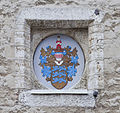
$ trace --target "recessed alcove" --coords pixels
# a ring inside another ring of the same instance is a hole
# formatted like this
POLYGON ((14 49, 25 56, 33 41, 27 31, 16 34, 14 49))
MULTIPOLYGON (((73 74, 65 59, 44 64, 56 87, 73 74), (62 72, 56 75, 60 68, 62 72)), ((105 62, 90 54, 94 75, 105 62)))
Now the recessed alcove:
MULTIPOLYGON (((18 80, 18 84, 17 82, 15 87, 24 89, 26 91, 21 92, 19 98, 22 103, 29 106, 50 106, 52 101, 52 107, 53 106, 75 106, 90 107, 94 107, 95 103, 95 101, 93 95, 93 91, 99 89, 104 88, 103 65, 103 57, 104 59, 103 50, 103 38, 104 40, 103 31, 103 27, 104 26, 99 23, 100 20, 94 15, 94 11, 88 8, 73 8, 71 13, 70 8, 50 8, 40 7, 42 8, 37 8, 25 9, 21 12, 16 21, 16 25, 15 46, 15 50, 16 54, 15 55, 16 63, 20 66, 19 70, 16 68, 17 75, 19 75, 15 78, 18 80), (67 35, 71 37, 79 44, 80 44, 83 50, 85 57, 85 68, 82 76, 78 83, 76 84, 68 90, 60 91, 62 92, 58 91, 51 90, 44 86, 38 81, 33 68, 33 60, 34 52, 39 43, 44 39, 49 36, 55 34, 63 34, 67 35), (58 101, 53 101, 51 99, 56 100, 58 101), (32 103, 37 103, 35 104, 32 103)), ((102 15, 99 16, 102 17, 102 15)))
MULTIPOLYGON (((77 78, 79 82, 75 82, 72 87, 73 89, 77 89, 81 87, 81 89, 87 89, 87 72, 88 68, 87 70, 88 53, 88 39, 87 41, 88 37, 88 31, 85 27, 85 29, 74 29, 76 28, 72 29, 68 28, 69 29, 47 29, 37 28, 39 27, 35 28, 36 27, 32 28, 32 33, 31 31, 32 37, 31 35, 32 40, 31 43, 32 47, 31 52, 32 55, 30 56, 34 56, 34 51, 35 53, 36 47, 40 44, 38 43, 42 42, 42 39, 47 39, 44 37, 50 36, 52 37, 53 35, 54 38, 60 35, 62 39, 62 40, 68 37, 74 37, 70 39, 75 41, 72 42, 75 42, 82 45, 77 45, 82 49, 81 51, 81 55, 83 51, 83 57, 82 55, 79 59, 81 60, 79 62, 80 66, 77 70, 77 76, 72 77, 74 78, 78 77, 77 78), (84 63, 84 64, 82 63, 83 61, 84 63), (81 73, 83 74, 78 74, 81 73), (61 35, 62 33, 62 37, 61 35), (86 59, 86 63, 85 61, 86 59), (82 71, 81 69, 82 67, 82 71), (79 80, 80 79, 82 80, 79 80)), ((41 85, 40 84, 38 80, 34 79, 37 81, 32 84, 36 83, 39 84, 39 85, 35 85, 37 84, 33 85, 38 87, 37 88, 40 88, 37 86, 41 85)), ((48 43, 50 45, 52 44, 57 45, 55 44, 56 38, 55 40, 51 40, 55 43, 49 42, 45 42, 48 43)), ((71 43, 72 46, 72 43, 70 42, 68 41, 70 40, 69 38, 66 44, 66 48, 69 44, 70 47, 70 43, 71 43)), ((47 47, 49 45, 45 45, 45 43, 43 48, 47 47)), ((33 77, 36 77, 34 71, 33 73, 33 77)), ((37 68, 41 69, 40 68, 40 65, 39 67, 36 63, 37 68)), ((33 64, 33 60, 31 58, 32 63, 31 65, 33 64)), ((63 46, 65 42, 66 41, 63 41, 63 46)), ((65 89, 67 88, 68 90, 68 86, 64 88, 65 89)), ((38 73, 41 73, 41 77, 42 76, 42 73, 40 72, 38 73)), ((68 85, 72 83, 70 83, 68 82, 68 85)), ((36 56, 36 58, 38 57, 40 56, 36 56)), ((38 78, 39 80, 40 78, 40 77, 38 78)), ((47 85, 49 83, 48 81, 47 85)), ((38 52, 40 51, 39 49, 38 52)), ((38 61, 39 63, 39 58, 38 61)), ((50 87, 49 85, 48 87, 50 87)), ((39 77, 39 74, 38 75, 39 77)), ((51 87, 52 89, 52 86, 51 87)))

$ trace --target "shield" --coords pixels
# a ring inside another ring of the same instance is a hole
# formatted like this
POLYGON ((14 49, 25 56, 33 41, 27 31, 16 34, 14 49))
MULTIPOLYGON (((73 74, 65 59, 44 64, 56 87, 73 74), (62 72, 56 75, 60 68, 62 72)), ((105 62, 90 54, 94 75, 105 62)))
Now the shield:
POLYGON ((78 60, 79 59, 77 53, 77 49, 75 48, 74 47, 71 51, 71 47, 69 45, 66 47, 62 48, 62 42, 60 38, 60 36, 58 36, 58 38, 56 42, 56 48, 51 47, 50 45, 46 48, 47 50, 46 52, 45 49, 42 48, 40 51, 41 52, 40 57, 40 65, 42 68, 41 72, 43 73, 43 77, 46 77, 46 80, 49 82, 51 82, 52 86, 56 88, 57 89, 61 89, 65 87, 68 83, 69 82, 73 80, 73 76, 75 76, 77 72, 76 66, 78 66, 79 65, 78 60))

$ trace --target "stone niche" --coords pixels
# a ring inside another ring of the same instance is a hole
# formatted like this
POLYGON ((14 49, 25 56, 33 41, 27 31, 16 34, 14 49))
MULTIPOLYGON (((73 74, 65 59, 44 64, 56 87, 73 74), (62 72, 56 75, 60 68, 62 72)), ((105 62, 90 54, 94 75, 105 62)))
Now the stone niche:
POLYGON ((93 95, 93 91, 99 89, 104 88, 103 65, 103 57, 104 59, 103 50, 103 41, 104 37, 103 32, 103 26, 101 22, 102 14, 97 16, 94 14, 94 10, 86 7, 72 7, 72 12, 70 7, 59 8, 43 7, 37 8, 30 8, 25 9, 21 12, 17 18, 16 23, 15 45, 15 49, 16 55, 15 53, 16 64, 19 65, 19 70, 17 67, 16 70, 17 75, 16 80, 17 80, 16 87, 24 89, 20 94, 19 97, 20 102, 24 105, 33 106, 72 106, 91 107, 95 107, 95 101, 93 95), (81 47, 84 54, 85 62, 84 71, 80 79, 76 84, 69 88, 64 90, 53 90, 44 86, 38 79, 35 74, 33 64, 33 60, 35 51, 38 45, 47 37, 52 35, 56 35, 58 34, 62 34, 73 38, 81 47))
MULTIPOLYGON (((80 61, 80 64, 77 70, 78 75, 74 76, 76 77, 73 76, 73 79, 79 79, 76 85, 76 80, 73 84, 73 86, 68 86, 70 84, 68 80, 68 82, 67 87, 66 87, 62 89, 68 89, 68 87, 73 87, 71 88, 74 89, 87 89, 87 72, 88 68, 87 70, 88 53, 88 39, 87 41, 88 35, 88 29, 86 28, 81 29, 77 28, 68 28, 64 29, 60 28, 44 29, 37 27, 32 27, 31 34, 31 39, 32 37, 31 44, 31 56, 33 56, 37 46, 38 46, 41 41, 42 44, 42 39, 44 39, 46 37, 53 36, 58 37, 56 36, 61 36, 62 39, 63 35, 65 39, 65 36, 72 37, 73 37, 74 40, 79 43, 81 47, 85 49, 82 49, 83 51, 84 56, 82 58, 82 56, 81 57, 79 63, 80 61), (78 69, 81 68, 82 68, 82 70, 78 69), (86 67, 85 64, 85 62, 86 63, 86 67), (80 70, 81 72, 78 71, 80 70), (78 74, 81 73, 83 74, 78 74), (85 56, 85 58, 83 58, 84 57, 85 56), (84 61, 84 65, 83 63, 84 61), (84 68, 85 66, 85 70, 84 68), (86 62, 85 61, 86 59, 86 62)), ((43 84, 42 86, 38 80, 37 81, 36 79, 35 72, 33 72, 32 75, 35 79, 36 81, 34 82, 33 83, 36 89, 37 87, 38 89, 42 87, 42 88, 47 89, 43 87, 43 84)), ((33 63, 33 57, 31 57, 31 66, 33 63)), ((67 42, 66 47, 68 46, 70 42, 69 41, 68 39, 68 44, 67 42)), ((45 49, 46 49, 45 47, 49 46, 45 44, 43 44, 45 49)), ((56 46, 56 40, 53 40, 56 46)), ((52 87, 50 88, 55 90, 55 88, 51 86, 52 87)), ((39 54, 40 57, 40 50, 38 50, 39 54)), ((41 66, 37 66, 38 68, 41 66)), ((62 45, 65 43, 63 42, 62 42, 63 44, 62 45)), ((50 45, 52 43, 51 41, 50 45)), ((38 76, 39 76, 39 72, 40 73, 39 71, 38 76)), ((46 77, 42 78, 45 79, 45 78, 46 77)), ((41 79, 40 81, 42 82, 41 79)), ((47 85, 46 81, 45 82, 47 85)), ((46 43, 48 43, 47 41, 46 43)), ((36 65, 38 65, 37 63, 36 65)), ((39 78, 41 77, 37 77, 39 78)), ((49 85, 51 85, 50 83, 49 85)), ((62 21, 61 22, 62 24, 62 21)), ((42 76, 42 73, 41 74, 42 76)))

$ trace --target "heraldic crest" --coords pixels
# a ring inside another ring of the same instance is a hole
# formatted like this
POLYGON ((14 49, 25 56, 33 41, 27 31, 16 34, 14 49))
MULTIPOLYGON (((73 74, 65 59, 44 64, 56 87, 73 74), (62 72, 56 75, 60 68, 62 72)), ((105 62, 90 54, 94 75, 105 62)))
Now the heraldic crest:
POLYGON ((77 67, 79 65, 78 60, 79 58, 77 54, 77 50, 75 46, 75 48, 71 48, 70 46, 66 45, 66 47, 62 48, 62 42, 60 38, 60 36, 58 36, 57 39, 56 44, 56 48, 52 48, 51 46, 46 47, 47 52, 46 50, 45 52, 45 49, 41 48, 40 53, 41 51, 40 58, 40 64, 39 64, 42 68, 41 72, 44 74, 41 76, 45 77, 48 82, 51 82, 52 86, 53 86, 57 89, 61 89, 65 87, 67 84, 69 82, 73 80, 73 76, 75 76, 77 72, 76 65, 77 67))

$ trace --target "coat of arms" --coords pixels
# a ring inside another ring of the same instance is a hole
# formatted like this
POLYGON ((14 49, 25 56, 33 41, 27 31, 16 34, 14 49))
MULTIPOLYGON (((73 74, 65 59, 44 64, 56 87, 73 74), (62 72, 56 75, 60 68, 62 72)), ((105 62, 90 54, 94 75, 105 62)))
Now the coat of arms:
POLYGON ((61 41, 60 36, 58 36, 56 42, 56 48, 54 48, 49 45, 46 48, 46 50, 42 48, 41 47, 40 53, 41 51, 40 58, 40 65, 42 68, 41 72, 44 74, 41 76, 45 77, 48 82, 51 82, 52 86, 53 86, 57 89, 61 89, 65 87, 66 86, 68 82, 72 81, 74 77, 72 76, 76 76, 77 71, 76 66, 78 66, 79 65, 78 60, 79 58, 77 54, 77 50, 75 46, 75 48, 71 48, 68 43, 68 45, 65 46, 67 47, 62 48, 62 43, 65 43, 61 41))

